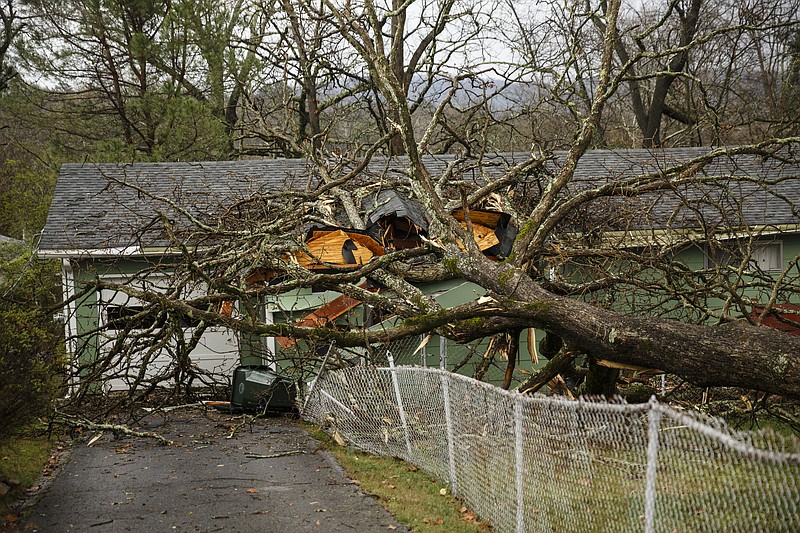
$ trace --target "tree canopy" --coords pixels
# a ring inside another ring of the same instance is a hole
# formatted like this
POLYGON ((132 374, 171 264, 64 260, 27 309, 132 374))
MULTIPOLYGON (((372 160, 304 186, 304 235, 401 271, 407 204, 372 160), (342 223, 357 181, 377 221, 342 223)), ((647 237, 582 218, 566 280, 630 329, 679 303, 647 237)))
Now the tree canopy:
POLYGON ((198 302, 154 293, 136 293, 158 313, 182 313, 256 335, 293 336, 357 346, 430 331, 462 340, 538 327, 562 339, 566 352, 671 372, 701 385, 737 385, 800 398, 800 340, 756 324, 751 292, 766 311, 796 297, 797 257, 772 275, 750 269, 759 238, 797 230, 796 222, 780 228, 749 222, 742 210, 742 191, 752 186, 796 215, 799 198, 781 187, 797 177, 796 50, 798 10, 795 2, 673 0, 658 8, 620 0, 562 3, 479 1, 338 2, 334 1, 260 3, 232 0, 219 3, 80 1, 54 3, 38 0, 25 3, 20 12, 38 23, 21 36, 15 59, 24 78, 17 90, 38 108, 35 115, 19 119, 55 130, 53 151, 96 161, 219 159, 257 155, 304 157, 317 184, 297 190, 272 191, 198 214, 174 198, 158 198, 164 212, 179 212, 187 227, 164 215, 160 224, 183 260, 170 265, 178 284, 201 279, 212 292, 198 302), (400 191, 423 209, 427 226, 418 248, 391 250, 362 264, 333 265, 323 273, 297 263, 297 251, 310 252, 304 233, 311 223, 365 230, 369 223, 367 199, 383 188, 400 191), (204 307, 210 300, 245 302, 311 285, 333 290, 401 318, 390 328, 339 330, 268 323, 244 303, 238 319, 204 307), (487 257, 474 237, 472 211, 505 212, 518 232, 505 257, 487 257), (599 169, 596 181, 583 179, 578 171, 590 150, 638 146, 654 150, 651 168, 599 169), (444 309, 414 283, 456 275, 485 289, 483 299, 444 309), (675 258, 681 249, 715 247, 722 235, 737 246, 736 259, 691 268, 675 258), (776 180, 741 170, 752 159, 789 169, 776 180), (658 147, 710 146, 675 160, 658 159, 658 147), (259 269, 272 271, 270 283, 248 282, 259 269), (666 212, 655 209, 666 196, 677 199, 666 212), (693 232, 677 218, 694 214, 693 232), (360 286, 365 278, 385 290, 373 291, 360 286), (444 164, 433 164, 435 154, 449 154, 444 164), (722 161, 728 170, 709 172, 722 161))

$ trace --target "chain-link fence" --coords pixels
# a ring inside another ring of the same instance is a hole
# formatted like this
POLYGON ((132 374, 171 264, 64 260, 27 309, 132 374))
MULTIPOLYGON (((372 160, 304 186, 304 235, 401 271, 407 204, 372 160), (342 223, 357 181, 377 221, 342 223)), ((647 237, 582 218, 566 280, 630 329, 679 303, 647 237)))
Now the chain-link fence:
MULTIPOLYGON (((388 365, 388 355, 391 354, 395 365, 400 366, 409 365, 433 368, 441 368, 489 382, 498 384, 503 381, 508 365, 508 360, 504 351, 495 349, 490 338, 485 338, 466 343, 458 343, 437 335, 417 335, 396 340, 387 345, 373 346, 374 356, 372 360, 377 366, 388 365)), ((519 350, 513 375, 515 382, 520 383, 526 380, 534 366, 530 356, 526 341, 524 350, 519 350)))
POLYGON ((800 531, 800 444, 798 440, 765 433, 740 434, 728 429, 722 421, 680 411, 658 403, 638 404, 560 400, 556 398, 523 396, 462 376, 432 368, 393 367, 389 368, 353 368, 326 373, 312 384, 303 417, 336 433, 360 449, 375 454, 399 457, 424 469, 450 485, 452 491, 498 531, 565 532, 588 531, 800 531))

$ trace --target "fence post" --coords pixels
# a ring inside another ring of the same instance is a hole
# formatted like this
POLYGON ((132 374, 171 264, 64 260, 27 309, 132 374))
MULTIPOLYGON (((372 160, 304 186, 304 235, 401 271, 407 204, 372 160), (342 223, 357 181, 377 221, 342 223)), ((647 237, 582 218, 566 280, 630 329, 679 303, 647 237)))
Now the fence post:
POLYGON ((656 481, 657 475, 657 459, 659 443, 659 433, 661 414, 661 410, 655 396, 651 396, 649 403, 648 422, 647 466, 646 475, 645 506, 645 532, 650 533, 654 532, 655 522, 656 481))
POLYGON ((453 495, 457 495, 458 491, 455 454, 455 450, 452 419, 451 416, 451 411, 449 387, 449 378, 445 371, 440 372, 445 415, 447 444, 448 450, 448 466, 451 491, 453 495))
POLYGON ((319 389, 320 394, 332 402, 342 410, 347 412, 350 416, 354 417, 356 416, 354 412, 344 404, 329 393, 323 389, 319 389))
POLYGON ((394 359, 392 355, 388 353, 388 361, 390 368, 398 408, 405 439, 409 461, 413 460, 412 450, 410 442, 409 433, 404 408, 400 391, 399 384, 394 363, 394 359))
POLYGON ((439 338, 439 366, 441 370, 447 370, 447 338, 440 335, 439 338))
POLYGON ((524 517, 524 450, 523 429, 522 400, 521 395, 516 395, 514 399, 515 439, 515 464, 517 503, 517 511, 516 515, 517 527, 516 529, 518 533, 525 532, 524 517))
POLYGON ((314 389, 321 375, 324 370, 325 366, 330 355, 334 345, 331 344, 323 360, 319 370, 317 374, 311 383, 302 407, 301 414, 305 415, 306 408, 309 401, 314 391, 314 389))

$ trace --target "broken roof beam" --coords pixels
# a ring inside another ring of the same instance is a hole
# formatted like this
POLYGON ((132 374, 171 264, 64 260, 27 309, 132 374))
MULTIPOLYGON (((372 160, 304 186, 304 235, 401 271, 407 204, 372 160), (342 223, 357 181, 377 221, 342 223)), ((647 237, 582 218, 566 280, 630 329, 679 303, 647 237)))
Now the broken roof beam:
MULTIPOLYGON (((359 305, 361 301, 346 295, 342 295, 338 297, 312 312, 293 325, 299 327, 320 327, 328 324, 359 305)), ((295 344, 297 340, 287 337, 277 337, 276 340, 283 348, 289 348, 295 344)), ((360 288, 368 288, 367 281, 359 285, 360 288)))
MULTIPOLYGON (((476 209, 468 212, 475 240, 481 250, 491 255, 505 255, 509 250, 517 231, 510 224, 511 216, 506 213, 476 209)), ((467 227, 465 214, 463 209, 459 209, 453 212, 453 217, 460 222, 463 227, 467 227)))
POLYGON ((369 236, 356 232, 338 229, 334 230, 313 230, 311 236, 305 243, 308 252, 301 251, 294 255, 299 265, 310 270, 326 269, 335 266, 357 265, 367 263, 373 256, 386 254, 382 246, 369 236))

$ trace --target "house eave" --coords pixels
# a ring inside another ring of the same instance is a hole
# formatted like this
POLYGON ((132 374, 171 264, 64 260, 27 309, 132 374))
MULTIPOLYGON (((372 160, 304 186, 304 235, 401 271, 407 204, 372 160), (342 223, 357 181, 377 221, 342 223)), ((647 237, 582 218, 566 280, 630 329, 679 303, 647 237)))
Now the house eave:
POLYGON ((173 255, 180 252, 172 248, 164 247, 149 247, 145 248, 134 246, 130 247, 120 247, 81 249, 40 249, 36 252, 40 258, 49 259, 85 259, 115 257, 134 257, 157 256, 173 255))
MULTIPOLYGON (((601 239, 602 245, 607 246, 634 248, 649 246, 672 246, 702 242, 708 241, 709 233, 699 228, 658 228, 654 229, 603 232, 601 239)), ((755 237, 767 237, 790 233, 800 233, 800 224, 779 224, 777 225, 763 225, 734 228, 719 228, 713 234, 713 238, 717 240, 728 240, 755 237)))

